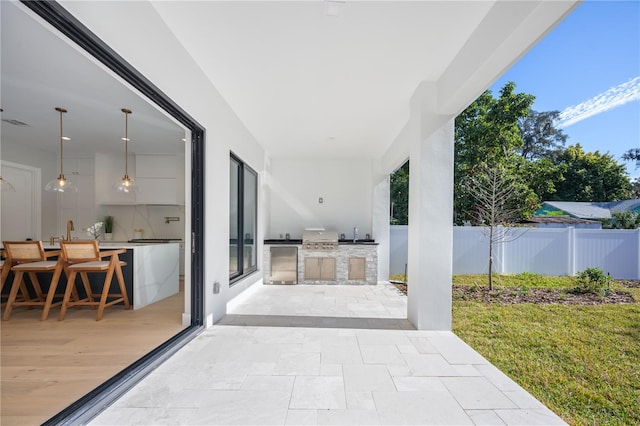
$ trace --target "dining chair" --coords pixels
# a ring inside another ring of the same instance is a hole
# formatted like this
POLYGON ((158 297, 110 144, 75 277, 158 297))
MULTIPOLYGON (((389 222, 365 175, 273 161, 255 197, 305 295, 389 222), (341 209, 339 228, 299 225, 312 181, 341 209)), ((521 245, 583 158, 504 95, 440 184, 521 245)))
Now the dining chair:
POLYGON ((119 255, 125 253, 126 249, 119 249, 100 252, 97 240, 90 241, 60 241, 62 258, 65 263, 65 270, 68 277, 59 317, 60 321, 64 320, 68 308, 74 306, 78 307, 89 306, 98 308, 96 321, 101 320, 106 307, 123 302, 126 311, 131 308, 125 286, 121 267, 127 263, 119 259, 119 255), (87 273, 106 273, 104 281, 101 286, 100 293, 93 293, 87 273), (79 274, 87 297, 71 300, 71 295, 74 288, 77 275, 79 274), (114 273, 121 293, 111 293, 110 288, 114 273))
MULTIPOLYGON (((8 299, 8 294, 3 294, 5 284, 9 274, 11 267, 11 262, 7 260, 4 250, 0 250, 0 254, 1 258, 0 263, 1 269, 0 292, 0 298, 4 299, 8 299)), ((24 298, 25 291, 24 283, 21 283, 21 287, 20 289, 24 298)), ((4 300, 1 305, 4 306, 4 300)))
MULTIPOLYGON (((41 241, 3 241, 6 258, 5 262, 14 273, 14 277, 7 302, 2 317, 3 321, 9 320, 13 307, 24 306, 30 308, 34 306, 43 306, 41 320, 46 320, 51 307, 60 305, 62 301, 53 302, 55 297, 62 297, 56 291, 63 268, 62 262, 60 258, 60 250, 45 252, 41 241), (37 274, 42 272, 53 273, 47 292, 43 292, 37 274), (35 298, 31 297, 27 291, 24 279, 25 274, 29 275, 29 280, 35 294, 35 298), (17 300, 17 295, 20 288, 24 300, 17 300), (58 256, 58 260, 49 260, 49 258, 58 256)), ((5 269, 3 264, 3 280, 5 277, 5 269)))

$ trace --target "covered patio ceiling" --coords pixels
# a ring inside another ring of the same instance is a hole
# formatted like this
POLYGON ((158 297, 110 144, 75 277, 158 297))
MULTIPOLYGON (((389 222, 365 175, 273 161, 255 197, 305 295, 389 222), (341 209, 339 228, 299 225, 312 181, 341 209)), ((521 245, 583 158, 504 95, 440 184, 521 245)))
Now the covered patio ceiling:
POLYGON ((437 90, 436 114, 455 115, 461 111, 577 5, 577 1, 344 1, 225 2, 211 1, 176 2, 153 2, 154 8, 251 132, 273 157, 376 158, 384 154, 409 118, 410 99, 420 82, 434 83, 437 90))

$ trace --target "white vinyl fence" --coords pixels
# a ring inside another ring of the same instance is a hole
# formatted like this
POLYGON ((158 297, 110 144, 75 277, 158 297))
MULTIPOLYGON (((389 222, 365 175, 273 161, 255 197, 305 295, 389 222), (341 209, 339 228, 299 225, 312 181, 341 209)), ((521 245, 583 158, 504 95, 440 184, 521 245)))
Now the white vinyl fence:
MULTIPOLYGON (((598 267, 616 279, 640 279, 640 230, 575 229, 571 227, 546 229, 532 228, 517 228, 517 234, 507 242, 494 245, 494 271, 501 274, 528 272, 546 275, 573 275, 590 267, 598 267)), ((457 227, 453 228, 453 274, 472 274, 488 272, 488 236, 484 227, 457 227)), ((390 241, 390 274, 404 274, 407 261, 408 226, 391 226, 390 241)))

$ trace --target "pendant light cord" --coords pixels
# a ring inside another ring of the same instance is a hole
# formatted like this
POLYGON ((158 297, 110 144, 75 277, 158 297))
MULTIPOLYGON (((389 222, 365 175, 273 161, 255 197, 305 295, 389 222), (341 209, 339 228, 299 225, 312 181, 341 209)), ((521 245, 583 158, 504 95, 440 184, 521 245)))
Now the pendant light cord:
POLYGON ((120 110, 125 114, 125 179, 129 180, 128 179, 128 144, 129 140, 128 135, 128 115, 132 113, 132 111, 128 109, 124 108, 120 110))
POLYGON ((63 164, 63 113, 67 113, 67 110, 61 107, 57 107, 54 109, 60 113, 60 178, 64 179, 63 164))
POLYGON ((64 176, 63 169, 63 120, 62 115, 63 117, 63 110, 61 109, 57 109, 60 113, 60 176, 62 177, 64 176))

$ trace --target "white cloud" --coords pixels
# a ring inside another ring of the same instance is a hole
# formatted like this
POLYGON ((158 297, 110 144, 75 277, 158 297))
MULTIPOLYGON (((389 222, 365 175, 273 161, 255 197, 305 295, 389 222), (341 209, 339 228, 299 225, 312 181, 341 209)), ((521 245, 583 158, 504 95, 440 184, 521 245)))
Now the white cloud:
POLYGON ((577 105, 571 106, 562 111, 556 124, 559 127, 566 127, 590 117, 624 104, 636 100, 640 100, 640 75, 626 82, 611 88, 604 92, 588 100, 577 105))

